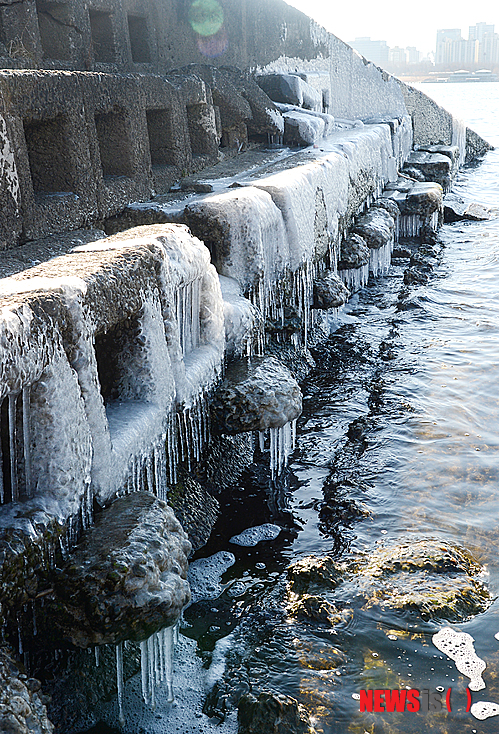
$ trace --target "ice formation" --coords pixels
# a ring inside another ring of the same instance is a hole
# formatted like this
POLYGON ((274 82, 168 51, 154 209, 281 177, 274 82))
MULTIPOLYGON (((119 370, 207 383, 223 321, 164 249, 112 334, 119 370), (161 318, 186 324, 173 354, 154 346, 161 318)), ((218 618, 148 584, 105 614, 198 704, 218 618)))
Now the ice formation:
POLYGON ((267 431, 259 432, 259 441, 260 449, 263 453, 268 445, 271 475, 272 480, 276 479, 282 472, 287 464, 289 457, 295 448, 296 436, 296 420, 287 423, 283 426, 279 428, 269 428, 267 431))
MULTIPOLYGON (((178 631, 176 626, 170 626, 154 634, 146 640, 140 643, 141 657, 141 671, 142 695, 145 703, 154 709, 156 702, 156 688, 162 684, 166 685, 167 700, 170 704, 174 701, 173 680, 173 660, 176 635, 178 631)), ((120 722, 122 707, 120 706, 120 722)))
POLYGON ((476 655, 473 644, 474 638, 467 633, 463 633, 457 632, 450 627, 446 627, 441 630, 432 637, 433 644, 442 652, 455 662, 456 668, 470 679, 469 688, 473 691, 478 691, 485 688, 485 682, 483 681, 482 674, 486 667, 486 663, 476 655))
POLYGON ((230 538, 230 542, 236 545, 247 547, 252 547, 263 541, 275 540, 281 532, 280 526, 269 523, 248 528, 237 535, 230 538))

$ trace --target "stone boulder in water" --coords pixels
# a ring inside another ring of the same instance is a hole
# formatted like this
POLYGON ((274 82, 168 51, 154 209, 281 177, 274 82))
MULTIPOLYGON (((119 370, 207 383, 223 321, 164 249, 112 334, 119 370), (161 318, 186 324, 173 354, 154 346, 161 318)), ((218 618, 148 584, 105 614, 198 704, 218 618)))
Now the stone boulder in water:
POLYGON ((306 709, 293 698, 285 695, 268 691, 262 691, 257 698, 251 694, 244 695, 239 702, 238 721, 238 734, 315 734, 315 730, 311 724, 309 715, 306 709))
POLYGON ((337 308, 343 305, 348 299, 350 295, 350 291, 346 287, 340 279, 334 272, 327 270, 314 280, 313 285, 313 308, 326 310, 332 308, 337 308))
POLYGON ((0 733, 5 734, 52 734, 54 727, 48 719, 46 710, 40 690, 40 684, 37 680, 22 674, 4 647, 0 649, 0 733))
POLYGON ((169 507, 150 493, 138 492, 118 499, 98 516, 94 526, 85 532, 80 543, 66 564, 56 575, 53 586, 53 594, 45 599, 43 619, 39 622, 39 635, 59 646, 65 641, 82 648, 130 639, 138 641, 146 639, 153 633, 176 622, 183 608, 191 600, 187 580, 187 557, 191 547, 186 535, 169 507))
POLYGON ((409 543, 378 549, 358 566, 358 584, 366 599, 366 606, 380 606, 384 608, 417 612, 424 619, 438 619, 461 620, 484 611, 491 604, 491 596, 480 578, 483 569, 468 551, 456 545, 446 544, 433 540, 423 540, 409 543))
POLYGON ((323 612, 322 617, 333 616, 330 609, 322 609, 316 598, 320 596, 330 602, 335 595, 332 590, 337 589, 342 598, 361 598, 365 609, 373 607, 392 610, 414 612, 424 620, 439 619, 459 621, 484 611, 491 604, 491 597, 481 578, 482 568, 469 552, 456 545, 442 543, 432 539, 411 542, 377 549, 368 556, 358 558, 345 564, 339 564, 329 557, 321 558, 307 557, 293 564, 288 570, 289 613, 313 618, 313 614, 304 614, 309 606, 308 595, 314 595, 314 607, 323 612))
POLYGON ((225 378, 214 397, 212 407, 215 425, 220 433, 232 434, 256 430, 262 431, 268 428, 278 428, 295 419, 302 413, 302 396, 300 387, 287 368, 272 356, 264 358, 252 358, 251 362, 243 361, 232 363, 227 370, 225 378))

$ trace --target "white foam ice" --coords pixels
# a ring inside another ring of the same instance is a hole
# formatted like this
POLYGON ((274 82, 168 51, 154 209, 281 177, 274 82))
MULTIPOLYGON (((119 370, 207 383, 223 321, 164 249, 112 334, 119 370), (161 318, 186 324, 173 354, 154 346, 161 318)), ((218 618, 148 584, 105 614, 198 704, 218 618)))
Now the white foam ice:
POLYGON ((195 560, 189 566, 188 579, 191 589, 192 603, 196 602, 203 599, 215 599, 222 593, 223 589, 221 582, 222 574, 235 563, 235 556, 231 553, 227 551, 221 551, 209 557, 195 560))
POLYGON ((277 538, 281 531, 281 527, 270 523, 248 528, 243 531, 239 534, 230 538, 230 542, 236 545, 247 547, 256 546, 259 542, 273 540, 277 538))
POLYGON ((482 721, 494 716, 499 716, 499 706, 497 703, 482 701, 478 701, 471 706, 470 711, 473 716, 477 719, 482 721))
POLYGON ((462 632, 458 632, 449 627, 442 629, 432 637, 433 644, 442 652, 454 661, 458 670, 470 679, 469 688, 473 691, 478 691, 485 688, 485 682, 483 681, 482 674, 486 667, 486 663, 480 658, 476 654, 473 643, 475 639, 467 633, 462 632))

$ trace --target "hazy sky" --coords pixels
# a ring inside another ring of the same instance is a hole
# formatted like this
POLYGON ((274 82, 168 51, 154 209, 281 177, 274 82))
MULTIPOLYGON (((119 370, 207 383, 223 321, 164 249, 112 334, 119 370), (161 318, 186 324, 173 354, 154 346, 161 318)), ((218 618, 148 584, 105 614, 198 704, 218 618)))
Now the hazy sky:
POLYGON ((386 40, 389 46, 415 46, 425 53, 435 50, 436 34, 437 29, 448 28, 461 28, 464 38, 468 37, 468 26, 481 22, 495 25, 495 31, 499 34, 499 0, 477 0, 465 3, 461 0, 454 0, 454 2, 434 0, 399 1, 392 3, 381 3, 374 0, 343 0, 339 3, 332 0, 286 0, 287 3, 301 10, 346 42, 351 41, 360 36, 368 36, 375 40, 386 40))

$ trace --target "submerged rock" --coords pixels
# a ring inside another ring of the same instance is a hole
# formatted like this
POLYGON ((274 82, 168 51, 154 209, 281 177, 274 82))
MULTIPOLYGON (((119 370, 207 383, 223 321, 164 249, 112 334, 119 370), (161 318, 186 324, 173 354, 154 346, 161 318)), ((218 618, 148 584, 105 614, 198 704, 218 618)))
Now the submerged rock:
POLYGON ((311 724, 309 715, 306 709, 293 698, 285 695, 268 691, 262 691, 257 698, 252 694, 247 694, 242 697, 239 703, 238 718, 238 734, 315 734, 315 730, 311 724))
POLYGON ((345 619, 348 615, 336 608, 332 603, 320 596, 305 594, 296 601, 291 603, 288 607, 289 616, 324 623, 333 626, 337 625, 345 619))
POLYGON ((137 492, 118 499, 98 516, 94 526, 84 532, 81 541, 65 566, 57 572, 53 585, 53 594, 46 597, 43 618, 39 624, 41 637, 61 647, 64 642, 83 648, 93 645, 114 644, 127 639, 139 641, 146 639, 153 633, 176 622, 183 608, 191 598, 187 580, 187 559, 191 546, 177 519, 166 503, 146 492, 137 492))
POLYGON ((414 267, 406 269, 404 273, 404 285, 425 285, 428 281, 428 274, 414 267))
POLYGON ((351 599, 358 597, 364 600, 364 609, 375 608, 414 612, 424 620, 439 619, 459 621, 486 610, 492 601, 490 594, 480 577, 483 569, 468 551, 456 545, 445 544, 432 539, 423 540, 377 549, 368 556, 358 558, 346 564, 339 564, 329 557, 319 558, 312 556, 300 560, 288 569, 288 591, 290 595, 290 609, 305 614, 316 608, 318 614, 327 617, 331 610, 319 603, 319 598, 331 605, 331 590, 341 588, 341 597, 351 599))
POLYGON ((314 279, 313 286, 313 308, 326 310, 332 308, 337 308, 346 303, 350 295, 350 291, 346 287, 340 279, 334 272, 327 270, 318 278, 314 279))
POLYGON ((29 678, 21 672, 5 648, 0 648, 0 733, 5 734, 52 734, 54 727, 47 717, 46 707, 40 692, 41 685, 35 678, 29 678))
POLYGON ((462 620, 484 611, 491 603, 491 596, 479 577, 483 569, 468 551, 456 545, 446 544, 433 540, 422 540, 417 542, 398 545, 376 550, 358 569, 360 586, 366 597, 366 607, 377 605, 386 608, 414 611, 424 619, 437 619, 462 620))
POLYGON ((288 568, 288 588, 291 594, 298 596, 307 593, 312 593, 329 588, 335 588, 341 581, 341 574, 337 565, 333 559, 327 556, 323 558, 318 558, 315 556, 308 556, 298 560, 288 568))
POLYGON ((215 425, 220 433, 232 434, 256 430, 262 431, 268 428, 278 428, 295 419, 302 413, 302 396, 300 387, 287 368, 272 356, 264 358, 254 358, 249 362, 244 361, 231 364, 228 369, 224 380, 214 396, 212 407, 215 425))

